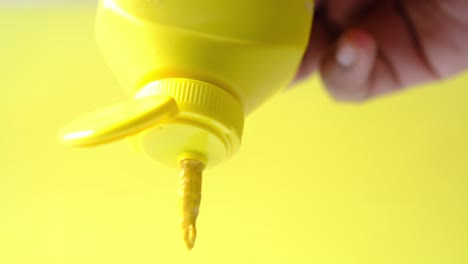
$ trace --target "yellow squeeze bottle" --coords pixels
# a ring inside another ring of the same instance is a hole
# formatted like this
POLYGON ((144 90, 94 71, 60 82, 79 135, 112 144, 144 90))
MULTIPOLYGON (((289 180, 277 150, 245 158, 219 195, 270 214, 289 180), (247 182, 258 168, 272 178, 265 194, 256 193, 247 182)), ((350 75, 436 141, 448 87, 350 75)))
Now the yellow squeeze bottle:
POLYGON ((181 196, 180 204, 182 229, 187 247, 191 249, 195 241, 196 231, 195 223, 201 198, 201 176, 204 168, 210 168, 231 157, 239 149, 244 125, 244 117, 266 100, 291 82, 294 77, 307 45, 313 16, 313 0, 101 0, 99 4, 96 29, 96 36, 99 48, 120 83, 133 98, 84 116, 70 123, 60 131, 59 136, 62 143, 73 146, 90 146, 125 138, 142 154, 165 165, 181 168, 180 186, 181 196))

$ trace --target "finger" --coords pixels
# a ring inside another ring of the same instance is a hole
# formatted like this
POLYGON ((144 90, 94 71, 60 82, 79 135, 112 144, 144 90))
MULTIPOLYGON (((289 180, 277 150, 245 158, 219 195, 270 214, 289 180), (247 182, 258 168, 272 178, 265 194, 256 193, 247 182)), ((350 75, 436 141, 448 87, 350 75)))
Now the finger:
POLYGON ((315 72, 319 65, 319 61, 327 49, 331 46, 332 40, 330 32, 327 28, 325 23, 320 19, 316 18, 313 24, 312 30, 308 46, 306 51, 304 55, 299 69, 295 78, 295 82, 301 81, 302 79, 306 78, 315 72))
POLYGON ((342 101, 361 101, 369 97, 368 82, 372 74, 372 70, 375 64, 376 60, 377 49, 375 41, 369 34, 361 30, 356 29, 352 29, 343 34, 338 41, 334 48, 329 51, 324 57, 320 69, 322 81, 335 99, 342 101))
POLYGON ((406 21, 412 28, 414 37, 421 50, 421 54, 424 58, 426 64, 435 74, 438 78, 446 78, 457 74, 468 67, 468 50, 467 46, 468 40, 468 1, 464 0, 430 0, 421 2, 410 2, 400 6, 401 13, 406 17, 406 21))
MULTIPOLYGON (((436 11, 432 15, 424 14, 424 20, 415 21, 415 16, 409 16, 406 11, 408 6, 396 3, 387 3, 362 18, 353 28, 359 28, 361 33, 353 35, 357 37, 342 38, 336 48, 324 58, 321 69, 324 82, 334 97, 341 100, 360 101, 374 96, 386 94, 407 87, 439 79, 444 76, 435 66, 439 64, 446 65, 448 56, 442 57, 436 63, 431 55, 436 50, 427 48, 430 43, 460 43, 462 41, 454 42, 464 34, 449 34, 442 30, 447 28, 441 27, 451 19, 438 19, 436 11), (338 63, 339 51, 344 39, 353 44, 352 47, 356 48, 356 62, 346 68, 338 63), (431 25, 431 32, 437 33, 424 38, 422 33, 418 29, 418 24, 424 24, 431 25), (369 47, 364 43, 372 43, 369 47)), ((460 58, 451 59, 465 62, 462 52, 458 52, 460 58)), ((464 66, 457 65, 456 69, 460 70, 464 66)), ((447 48, 444 52, 454 52, 447 48)), ((412 10, 422 10, 420 7, 412 10)), ((458 44, 457 48, 463 46, 458 44)))
POLYGON ((343 29, 353 21, 357 17, 358 17, 367 10, 371 8, 377 4, 381 4, 382 1, 366 0, 329 0, 324 2, 325 8, 328 15, 328 22, 339 28, 343 29))

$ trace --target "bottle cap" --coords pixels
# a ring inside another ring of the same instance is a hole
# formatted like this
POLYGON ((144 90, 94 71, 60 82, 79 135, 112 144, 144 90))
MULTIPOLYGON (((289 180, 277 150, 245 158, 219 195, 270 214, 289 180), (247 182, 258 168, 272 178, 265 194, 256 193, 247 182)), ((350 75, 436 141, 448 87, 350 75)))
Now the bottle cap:
POLYGON ((238 100, 226 91, 214 85, 204 82, 191 79, 177 78, 171 78, 152 82, 143 87, 131 100, 113 105, 86 115, 72 122, 61 130, 59 134, 60 140, 67 145, 76 146, 90 146, 105 143, 127 137, 132 146, 145 155, 152 159, 172 167, 178 167, 181 160, 189 158, 199 160, 205 163, 207 167, 211 167, 232 156, 239 148, 242 134, 244 118, 243 108, 238 100))

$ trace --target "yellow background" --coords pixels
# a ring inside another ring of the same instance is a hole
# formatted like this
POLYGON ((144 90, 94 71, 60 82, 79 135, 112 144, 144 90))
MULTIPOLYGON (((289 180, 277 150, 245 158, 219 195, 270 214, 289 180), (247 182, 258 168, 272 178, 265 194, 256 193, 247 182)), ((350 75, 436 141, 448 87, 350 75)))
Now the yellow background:
POLYGON ((181 240, 177 222, 177 173, 137 156, 124 141, 91 149, 70 149, 57 144, 56 133, 60 126, 78 115, 125 98, 124 92, 117 84, 96 49, 93 35, 94 9, 73 9, 48 11, 0 10, 0 205, 0 263, 192 263, 306 263, 323 264, 380 263, 437 263, 468 264, 468 75, 356 106, 338 104, 329 98, 317 80, 312 80, 270 101, 248 118, 241 152, 232 160, 207 173, 204 179, 202 207, 198 223, 199 235, 194 250, 188 254, 181 240))

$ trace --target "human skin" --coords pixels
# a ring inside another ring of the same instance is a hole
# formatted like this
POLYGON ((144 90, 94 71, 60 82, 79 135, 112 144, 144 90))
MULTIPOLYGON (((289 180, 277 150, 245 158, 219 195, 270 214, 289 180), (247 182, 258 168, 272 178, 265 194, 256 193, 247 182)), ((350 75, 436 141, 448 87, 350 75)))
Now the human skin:
POLYGON ((334 98, 340 101, 359 102, 419 84, 445 79, 462 72, 468 69, 468 0, 318 0, 316 4, 316 12, 309 45, 297 74, 296 82, 318 71, 327 89, 334 98))

